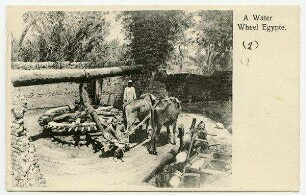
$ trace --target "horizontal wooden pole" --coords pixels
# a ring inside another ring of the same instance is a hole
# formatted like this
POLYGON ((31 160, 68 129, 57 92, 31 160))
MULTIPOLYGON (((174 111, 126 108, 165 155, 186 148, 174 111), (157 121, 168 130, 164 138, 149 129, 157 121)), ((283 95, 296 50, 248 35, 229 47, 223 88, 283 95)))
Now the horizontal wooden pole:
POLYGON ((141 73, 142 69, 142 65, 137 65, 133 66, 109 67, 108 68, 86 69, 55 69, 33 70, 11 70, 11 81, 14 87, 24 86, 37 85, 57 83, 66 82, 83 82, 99 78, 111 77, 127 75, 133 74, 137 74, 141 73))

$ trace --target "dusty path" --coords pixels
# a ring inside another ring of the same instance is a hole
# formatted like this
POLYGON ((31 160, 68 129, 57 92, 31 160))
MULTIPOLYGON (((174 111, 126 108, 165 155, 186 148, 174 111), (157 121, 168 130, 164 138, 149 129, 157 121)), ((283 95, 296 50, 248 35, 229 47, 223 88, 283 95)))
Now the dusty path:
MULTIPOLYGON (((123 158, 124 162, 118 160, 116 161, 112 158, 100 158, 98 153, 94 154, 91 147, 84 146, 79 148, 71 146, 58 144, 53 142, 49 139, 44 138, 35 141, 39 163, 42 173, 46 179, 48 188, 56 190, 60 185, 62 190, 64 184, 66 190, 82 190, 85 184, 87 189, 97 190, 106 185, 108 189, 114 189, 119 186, 128 190, 132 190, 136 187, 146 187, 147 190, 155 187, 153 185, 142 183, 142 180, 149 170, 153 169, 162 155, 172 149, 173 145, 168 144, 158 148, 158 155, 152 155, 148 154, 146 147, 142 145, 137 146, 125 154, 123 158)), ((212 143, 223 142, 231 146, 231 135, 225 129, 221 130, 215 128, 215 122, 201 115, 189 114, 181 114, 177 124, 183 123, 186 130, 191 124, 192 118, 197 118, 197 122, 203 119, 206 124, 209 133, 218 134, 218 137, 211 137, 212 143)), ((29 111, 25 118, 25 124, 31 136, 39 133, 41 129, 37 122, 38 117, 41 115, 42 111, 29 111)), ((227 186, 229 182, 227 180, 223 182, 220 180, 225 178, 220 178, 218 183, 209 181, 206 183, 210 183, 207 188, 217 185, 222 188, 222 185, 227 186)))

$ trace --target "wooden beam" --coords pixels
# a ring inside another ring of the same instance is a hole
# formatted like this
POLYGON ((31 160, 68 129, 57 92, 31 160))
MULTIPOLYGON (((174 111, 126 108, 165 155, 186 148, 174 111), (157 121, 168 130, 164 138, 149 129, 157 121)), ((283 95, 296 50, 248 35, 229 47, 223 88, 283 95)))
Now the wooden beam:
POLYGON ((87 82, 87 81, 99 78, 110 77, 120 76, 134 74, 138 74, 142 72, 142 65, 136 65, 134 66, 108 67, 109 68, 85 69, 56 69, 34 70, 11 70, 11 81, 14 87, 37 85, 57 83, 66 82, 87 82))
POLYGON ((161 155, 160 161, 156 167, 154 169, 150 170, 148 174, 144 177, 143 182, 144 182, 148 183, 154 176, 160 172, 161 172, 165 165, 169 164, 173 162, 174 162, 176 156, 179 152, 180 148, 179 146, 175 146, 173 149, 162 156, 161 155))

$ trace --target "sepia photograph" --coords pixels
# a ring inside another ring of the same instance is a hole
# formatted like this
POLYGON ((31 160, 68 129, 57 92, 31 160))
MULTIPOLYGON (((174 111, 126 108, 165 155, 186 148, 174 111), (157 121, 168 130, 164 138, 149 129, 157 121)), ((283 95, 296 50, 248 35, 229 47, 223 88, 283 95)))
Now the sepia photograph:
MULTIPOLYGON (((60 185, 74 186, 91 185, 92 189, 100 191, 109 191, 169 189, 199 189, 203 191, 213 189, 229 189, 232 184, 232 82, 233 50, 233 10, 159 10, 89 11, 25 11, 14 13, 14 28, 8 32, 10 48, 10 87, 11 122, 9 150, 10 154, 8 182, 13 189, 26 190, 36 190, 61 189, 60 185)), ((67 187, 68 190, 81 189, 67 187)))

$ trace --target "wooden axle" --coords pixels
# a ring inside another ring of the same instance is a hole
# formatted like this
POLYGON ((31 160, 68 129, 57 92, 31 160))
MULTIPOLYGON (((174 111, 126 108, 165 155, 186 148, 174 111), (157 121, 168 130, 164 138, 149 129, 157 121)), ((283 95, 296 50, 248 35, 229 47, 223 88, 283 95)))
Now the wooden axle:
POLYGON ((27 86, 35 85, 48 84, 66 82, 86 82, 90 80, 107 77, 112 77, 133 74, 137 74, 141 73, 142 69, 142 65, 137 65, 133 66, 109 67, 108 68, 86 69, 59 69, 37 70, 11 70, 11 74, 12 76, 11 81, 14 87, 27 86))

